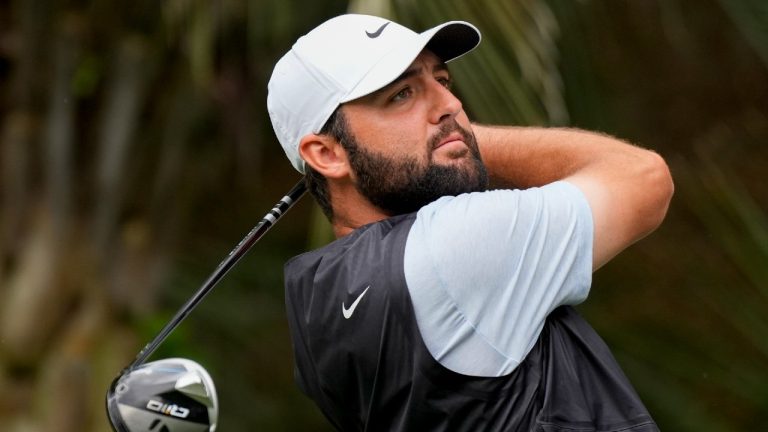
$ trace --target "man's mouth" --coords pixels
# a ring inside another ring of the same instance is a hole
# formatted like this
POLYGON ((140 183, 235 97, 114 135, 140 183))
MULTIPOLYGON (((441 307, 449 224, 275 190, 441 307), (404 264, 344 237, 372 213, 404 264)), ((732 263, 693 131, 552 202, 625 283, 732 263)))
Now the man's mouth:
POLYGON ((464 138, 461 133, 457 132, 453 132, 443 139, 438 141, 432 150, 434 150, 443 146, 450 143, 458 141, 465 145, 464 138))

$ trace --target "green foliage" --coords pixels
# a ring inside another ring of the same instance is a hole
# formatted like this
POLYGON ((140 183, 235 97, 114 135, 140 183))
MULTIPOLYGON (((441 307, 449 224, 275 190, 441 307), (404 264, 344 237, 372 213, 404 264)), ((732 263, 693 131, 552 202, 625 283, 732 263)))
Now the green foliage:
POLYGON ((743 0, 739 1, 727 0, 719 0, 720 5, 730 16, 735 25, 744 35, 745 39, 760 57, 767 68, 768 66, 768 3, 760 0, 743 0))

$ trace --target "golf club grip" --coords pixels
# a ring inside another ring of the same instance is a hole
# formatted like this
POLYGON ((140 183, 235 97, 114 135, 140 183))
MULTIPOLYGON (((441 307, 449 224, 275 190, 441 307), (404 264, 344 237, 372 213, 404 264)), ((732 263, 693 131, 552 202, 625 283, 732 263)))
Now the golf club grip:
POLYGON ((299 200, 306 190, 303 178, 281 199, 237 245, 219 265, 193 296, 183 305, 172 319, 161 330, 156 337, 145 346, 130 365, 125 369, 130 370, 144 363, 147 359, 168 336, 212 289, 223 277, 273 225, 299 200))

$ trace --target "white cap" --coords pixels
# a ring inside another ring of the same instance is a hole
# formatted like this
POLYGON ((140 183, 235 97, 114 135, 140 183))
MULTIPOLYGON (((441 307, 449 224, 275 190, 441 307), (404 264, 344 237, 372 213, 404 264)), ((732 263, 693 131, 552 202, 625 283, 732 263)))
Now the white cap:
POLYGON ((319 132, 330 116, 339 105, 374 92, 392 82, 402 74, 424 48, 428 48, 442 60, 447 62, 469 52, 479 44, 481 37, 477 27, 462 21, 453 21, 445 23, 419 34, 401 25, 383 18, 365 15, 348 14, 332 18, 298 39, 291 49, 277 62, 268 85, 267 107, 276 134, 289 160, 299 172, 304 172, 304 163, 299 154, 298 147, 301 139, 306 135, 319 132))

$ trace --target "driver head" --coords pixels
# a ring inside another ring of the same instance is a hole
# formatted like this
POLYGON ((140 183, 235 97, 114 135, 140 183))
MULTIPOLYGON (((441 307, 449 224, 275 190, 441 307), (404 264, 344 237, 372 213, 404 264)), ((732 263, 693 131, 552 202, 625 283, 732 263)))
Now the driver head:
POLYGON ((197 363, 187 359, 174 358, 160 360, 144 364, 123 374, 113 382, 107 396, 107 412, 114 431, 121 432, 151 431, 164 432, 213 432, 216 428, 218 413, 218 401, 213 381, 205 369, 197 363))

